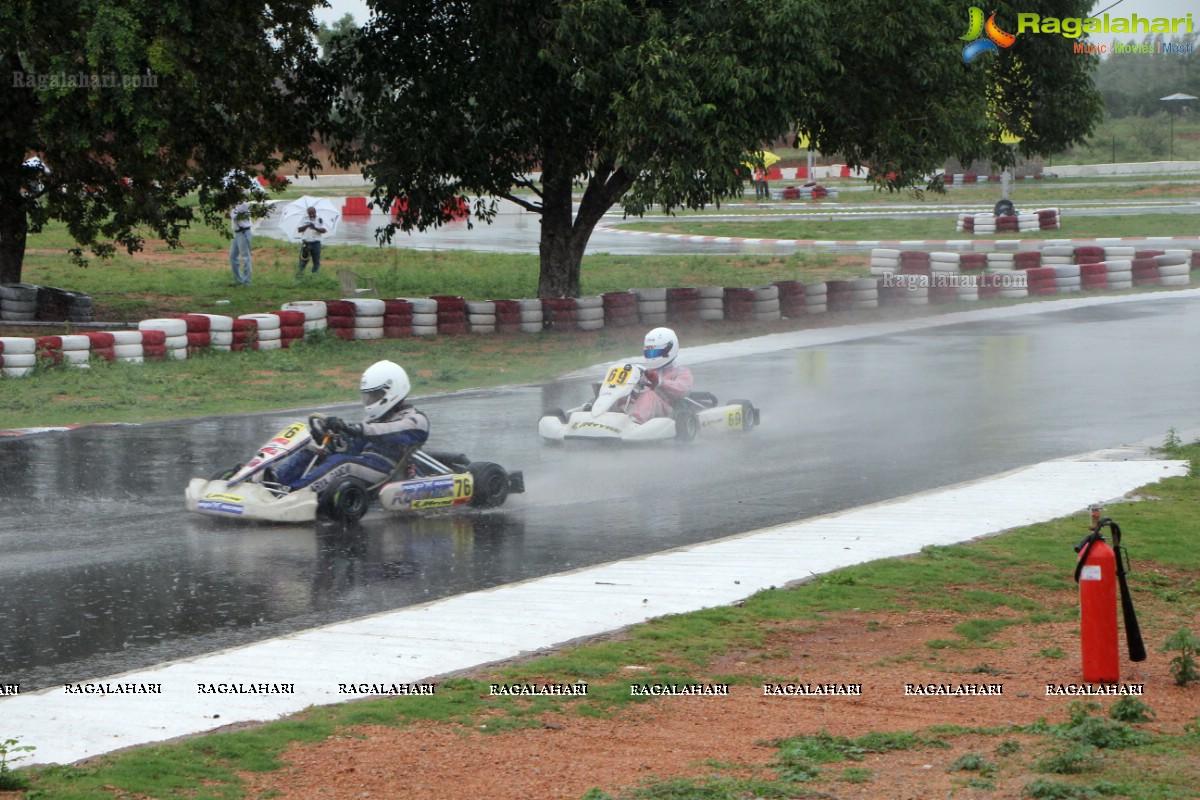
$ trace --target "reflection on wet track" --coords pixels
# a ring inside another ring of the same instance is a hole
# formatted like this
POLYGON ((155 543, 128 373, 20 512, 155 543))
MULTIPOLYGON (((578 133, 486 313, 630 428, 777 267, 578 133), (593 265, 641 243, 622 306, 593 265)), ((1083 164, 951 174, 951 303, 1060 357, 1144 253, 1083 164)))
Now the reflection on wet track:
POLYGON ((433 420, 433 449, 458 451, 525 471, 527 492, 488 512, 399 518, 375 510, 356 527, 240 525, 189 514, 182 509, 185 482, 237 462, 295 415, 273 414, 129 427, 98 427, 0 441, 0 630, 0 682, 22 684, 22 690, 104 675, 467 591, 712 539, 982 476, 1029 463, 1196 427, 1200 374, 1188 367, 1200 326, 1194 298, 1180 297, 955 326, 695 365, 696 385, 723 399, 746 397, 762 408, 762 429, 687 446, 577 449, 542 445, 534 432, 540 411, 585 399, 587 380, 423 398, 414 398, 433 420))

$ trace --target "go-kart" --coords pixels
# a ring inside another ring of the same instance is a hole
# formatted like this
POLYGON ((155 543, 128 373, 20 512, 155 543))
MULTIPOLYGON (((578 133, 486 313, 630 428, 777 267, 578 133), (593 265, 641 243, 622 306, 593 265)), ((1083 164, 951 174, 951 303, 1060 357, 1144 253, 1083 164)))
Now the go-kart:
POLYGON ((345 425, 317 413, 304 422, 294 421, 265 443, 249 461, 218 473, 211 478, 192 478, 185 492, 187 509, 210 516, 272 522, 303 522, 322 519, 353 523, 363 517, 375 501, 387 511, 410 512, 462 506, 495 507, 503 504, 509 494, 524 493, 523 474, 490 462, 472 462, 463 454, 428 452, 414 446, 388 478, 374 485, 352 475, 332 481, 319 490, 282 484, 276 480, 272 466, 303 449, 312 455, 298 482, 327 454, 345 450, 347 441, 345 425))
POLYGON ((639 364, 618 362, 609 368, 603 381, 593 385, 595 396, 591 402, 568 410, 550 409, 539 419, 538 433, 547 442, 556 443, 570 441, 613 442, 649 442, 667 440, 690 442, 700 435, 730 432, 748 432, 760 423, 760 411, 747 400, 731 400, 723 405, 711 392, 693 391, 677 402, 670 417, 656 417, 639 424, 626 412, 640 392, 649 390, 643 377, 645 369, 639 364))

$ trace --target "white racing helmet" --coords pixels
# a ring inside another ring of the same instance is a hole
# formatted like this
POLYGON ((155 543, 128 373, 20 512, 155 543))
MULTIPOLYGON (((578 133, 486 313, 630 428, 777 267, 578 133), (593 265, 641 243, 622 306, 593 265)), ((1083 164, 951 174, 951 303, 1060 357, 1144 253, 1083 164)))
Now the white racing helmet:
POLYGON ((374 421, 385 415, 406 398, 412 388, 409 378, 403 368, 388 359, 374 363, 363 372, 360 387, 361 397, 367 421, 374 421))
POLYGON ((678 354, 679 346, 678 338, 673 330, 665 327, 659 327, 648 332, 644 340, 645 368, 653 370, 659 370, 671 364, 678 354))

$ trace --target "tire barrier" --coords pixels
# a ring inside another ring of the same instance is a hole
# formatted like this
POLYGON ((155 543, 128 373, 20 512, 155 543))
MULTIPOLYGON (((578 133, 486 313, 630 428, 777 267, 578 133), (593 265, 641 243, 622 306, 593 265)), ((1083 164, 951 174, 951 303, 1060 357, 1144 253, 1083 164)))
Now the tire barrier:
POLYGON ((955 231, 982 235, 992 235, 999 233, 1024 232, 1042 230, 1054 230, 1060 228, 1060 209, 1041 209, 1031 212, 1024 212, 1013 215, 996 216, 993 211, 970 212, 957 215, 955 231))
POLYGON ((579 330, 600 330, 605 326, 603 299, 601 295, 590 295, 576 298, 577 324, 579 330))
POLYGON ((461 335, 468 332, 467 323, 466 302, 464 298, 460 296, 439 295, 430 297, 437 303, 437 334, 442 335, 461 335))
POLYGON ((495 303, 490 301, 467 301, 466 306, 466 313, 468 329, 471 333, 487 334, 496 332, 496 310, 495 303))
POLYGON ((303 328, 306 334, 312 331, 328 329, 328 316, 327 304, 323 301, 293 301, 283 304, 281 310, 289 311, 298 311, 304 314, 303 328))
POLYGON ((549 330, 578 330, 578 313, 576 300, 572 298, 541 298, 543 318, 543 328, 549 330))
MULTIPOLYGON (((965 252, 871 249, 871 276, 810 284, 788 279, 755 288, 717 286, 632 289, 576 298, 519 299, 470 301, 458 296, 383 299, 369 298, 288 302, 278 311, 234 317, 204 313, 186 313, 141 321, 132 329, 34 337, 0 336, 0 376, 23 377, 40 365, 88 365, 94 361, 141 362, 145 360, 182 359, 203 349, 226 351, 281 349, 317 330, 330 330, 342 339, 375 339, 455 333, 536 333, 546 329, 577 330, 730 320, 762 322, 811 314, 892 306, 1025 297, 1102 290, 1119 291, 1142 285, 1190 286, 1191 272, 1200 268, 1200 250, 1154 247, 1075 245, 1066 240, 1046 240, 1039 251, 965 252)), ((0 285, 0 302, 9 314, 36 314, 42 287, 30 284, 0 285)))
MULTIPOLYGON (((974 173, 943 173, 942 180, 944 185, 962 185, 967 183, 988 182, 1001 182, 1001 176, 997 174, 989 174, 985 176, 974 173)), ((1027 175, 1014 177, 1015 180, 1042 180, 1044 177, 1044 173, 1039 172, 1027 175)))
POLYGON ((0 321, 23 322, 35 321, 92 322, 92 298, 87 294, 51 287, 44 287, 32 284, 17 283, 0 286, 0 321))
POLYGON ((667 324, 666 288, 636 288, 631 290, 638 296, 638 313, 643 326, 652 327, 667 324))
POLYGON ((805 314, 821 314, 828 312, 828 287, 826 282, 818 282, 805 285, 805 314))
POLYGON ((638 306, 638 296, 632 292, 625 292, 615 291, 602 294, 602 298, 605 326, 610 327, 624 327, 639 325, 638 306))
POLYGON ((806 307, 805 286, 803 282, 796 280, 775 281, 773 285, 778 288, 779 294, 780 313, 782 317, 790 319, 803 315, 806 307))
POLYGON ((666 311, 668 324, 692 323, 699 320, 700 291, 696 288, 678 287, 676 288, 668 288, 666 292, 666 311))
POLYGON ((140 321, 137 328, 143 332, 143 348, 145 357, 159 360, 168 358, 174 360, 184 360, 187 356, 187 324, 184 320, 176 318, 158 318, 140 321))

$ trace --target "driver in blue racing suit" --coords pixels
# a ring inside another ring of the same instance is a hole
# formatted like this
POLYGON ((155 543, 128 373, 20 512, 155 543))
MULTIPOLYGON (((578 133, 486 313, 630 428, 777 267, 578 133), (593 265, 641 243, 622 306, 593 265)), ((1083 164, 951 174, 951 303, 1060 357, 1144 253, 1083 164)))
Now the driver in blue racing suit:
POLYGON ((307 488, 318 492, 337 481, 347 477, 359 478, 372 487, 388 479, 412 449, 427 441, 430 426, 427 416, 405 401, 412 387, 404 368, 385 359, 374 364, 363 373, 360 388, 365 417, 362 424, 350 424, 336 417, 325 417, 325 428, 343 439, 346 445, 339 451, 326 456, 306 475, 302 473, 313 456, 302 449, 275 466, 273 478, 279 483, 290 486, 292 490, 307 488))

